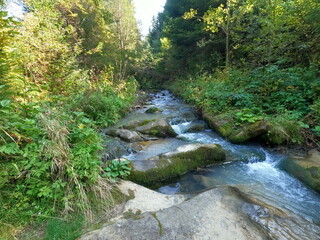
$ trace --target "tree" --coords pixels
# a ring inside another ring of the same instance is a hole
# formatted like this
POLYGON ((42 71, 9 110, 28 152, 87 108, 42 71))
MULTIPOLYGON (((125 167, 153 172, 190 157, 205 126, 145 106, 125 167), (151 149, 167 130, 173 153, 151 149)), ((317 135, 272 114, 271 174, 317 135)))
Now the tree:
POLYGON ((108 9, 112 15, 112 21, 111 28, 114 35, 114 40, 116 45, 119 50, 118 52, 114 52, 113 57, 115 62, 116 70, 118 75, 118 79, 121 80, 125 79, 128 73, 128 66, 130 61, 134 57, 136 48, 137 48, 140 37, 138 29, 137 22, 134 15, 134 7, 131 0, 108 0, 108 9))
POLYGON ((10 96, 15 92, 19 92, 18 87, 21 83, 19 81, 21 77, 18 67, 18 61, 16 56, 16 52, 12 44, 14 41, 14 39, 18 33, 17 30, 18 22, 12 18, 7 16, 7 12, 3 11, 0 11, 0 94, 0 100, 6 99, 10 96))
MULTIPOLYGON (((236 34, 235 30, 239 25, 242 18, 253 10, 253 5, 248 3, 247 1, 243 2, 238 0, 227 0, 225 4, 219 4, 221 5, 213 9, 212 7, 200 18, 206 25, 204 29, 213 33, 217 33, 221 29, 225 35, 225 63, 226 67, 229 67, 230 57, 230 42, 232 37, 236 34)), ((197 15, 198 11, 190 8, 190 11, 184 14, 184 19, 189 19, 193 18, 197 15)), ((233 44, 237 44, 234 41, 233 44)))

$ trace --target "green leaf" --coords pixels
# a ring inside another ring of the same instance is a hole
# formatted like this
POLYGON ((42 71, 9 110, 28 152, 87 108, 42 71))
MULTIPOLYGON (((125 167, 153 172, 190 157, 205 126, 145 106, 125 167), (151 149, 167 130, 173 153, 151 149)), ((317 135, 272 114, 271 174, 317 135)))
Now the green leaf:
POLYGON ((10 106, 10 102, 12 101, 8 100, 2 100, 1 102, 0 100, 0 105, 3 107, 9 107, 10 106))
POLYGON ((112 172, 111 175, 111 177, 115 177, 114 178, 118 176, 119 174, 116 172, 112 172))

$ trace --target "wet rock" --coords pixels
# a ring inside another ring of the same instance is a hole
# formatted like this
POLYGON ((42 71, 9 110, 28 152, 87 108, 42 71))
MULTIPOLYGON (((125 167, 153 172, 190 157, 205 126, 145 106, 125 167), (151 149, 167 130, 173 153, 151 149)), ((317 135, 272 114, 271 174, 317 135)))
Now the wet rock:
POLYGON ((80 238, 82 240, 93 240, 97 239, 104 240, 110 239, 115 240, 145 240, 149 239, 160 240, 168 240, 172 239, 185 240, 197 239, 198 240, 206 240, 210 239, 221 240, 258 240, 267 239, 267 236, 262 232, 260 228, 251 221, 248 216, 240 210, 243 204, 242 200, 232 188, 216 188, 200 194, 185 202, 180 198, 173 199, 172 196, 155 193, 150 190, 141 191, 138 187, 133 190, 129 188, 131 192, 134 192, 135 197, 132 201, 137 201, 131 207, 127 206, 127 210, 137 214, 129 219, 119 218, 99 229, 91 232, 80 238), (142 211, 147 209, 147 213, 142 211), (135 217, 139 213, 139 217, 135 217))
POLYGON ((149 108, 144 112, 150 114, 159 112, 163 112, 161 111, 163 110, 157 107, 151 107, 149 108))
POLYGON ((294 157, 286 159, 282 164, 282 168, 290 174, 294 176, 306 184, 311 188, 318 192, 320 192, 320 153, 318 150, 314 149, 310 151, 309 151, 308 155, 304 158, 299 157, 297 158, 294 157))
POLYGON ((157 119, 159 120, 152 121, 148 123, 145 125, 138 127, 135 128, 135 130, 141 133, 157 137, 173 137, 177 136, 177 135, 166 119, 157 119))
POLYGON ((257 122, 243 126, 240 130, 234 130, 228 138, 231 142, 236 143, 243 143, 262 135, 268 132, 268 127, 266 123, 262 121, 257 121, 257 122))
POLYGON ((127 123, 121 126, 123 128, 127 129, 132 130, 138 127, 143 126, 151 122, 153 122, 157 120, 155 119, 141 119, 139 120, 134 120, 127 123))
POLYGON ((208 112, 207 111, 203 111, 202 114, 204 120, 206 121, 210 128, 215 130, 220 133, 223 137, 227 137, 230 136, 233 130, 233 127, 232 120, 219 116, 214 116, 208 112))
POLYGON ((106 137, 104 142, 104 146, 106 150, 103 154, 104 156, 104 160, 109 160, 113 159, 118 158, 129 153, 131 150, 131 149, 130 145, 121 141, 121 140, 109 137, 106 137))
POLYGON ((215 130, 228 140, 233 143, 244 143, 255 138, 267 133, 268 132, 268 128, 267 124, 263 121, 258 121, 254 123, 249 123, 241 125, 242 126, 237 126, 233 123, 233 119, 225 117, 220 115, 214 116, 206 111, 203 111, 202 115, 204 120, 208 123, 209 127, 215 130))
POLYGON ((118 137, 122 140, 128 142, 138 142, 143 141, 143 139, 137 132, 128 130, 126 129, 109 129, 111 130, 107 130, 106 133, 107 134, 114 137, 118 137))
POLYGON ((203 121, 195 121, 191 123, 186 131, 186 132, 191 133, 199 132, 205 130, 207 128, 207 124, 203 121))
POLYGON ((139 143, 135 142, 130 144, 131 151, 135 153, 139 151, 143 150, 143 145, 142 145, 139 143))
POLYGON ((178 147, 175 151, 162 154, 144 161, 138 161, 140 160, 133 161, 133 165, 134 169, 129 177, 129 181, 130 180, 143 185, 151 185, 157 182, 167 180, 171 178, 176 177, 185 173, 192 170, 202 167, 223 162, 226 158, 226 154, 220 145, 214 144, 189 144, 182 146, 178 147))

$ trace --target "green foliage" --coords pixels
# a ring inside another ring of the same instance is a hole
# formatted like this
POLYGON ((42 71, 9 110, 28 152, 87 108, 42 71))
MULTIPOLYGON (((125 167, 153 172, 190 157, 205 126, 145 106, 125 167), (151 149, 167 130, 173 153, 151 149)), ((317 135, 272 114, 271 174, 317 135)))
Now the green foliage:
POLYGON ((315 126, 313 130, 314 131, 316 135, 320 137, 320 126, 315 126))
POLYGON ((285 114, 279 115, 275 117, 268 117, 267 120, 269 124, 269 130, 267 136, 267 140, 270 144, 274 145, 278 145, 286 143, 302 143, 303 139, 301 132, 301 128, 300 124, 295 117, 290 114, 285 114))
POLYGON ((86 114, 100 125, 108 126, 116 123, 116 121, 120 119, 120 117, 126 113, 130 104, 130 103, 124 100, 113 94, 109 95, 109 96, 104 94, 100 92, 96 92, 90 93, 84 95, 80 95, 76 101, 77 106, 86 114))
POLYGON ((105 173, 102 175, 105 177, 107 177, 114 181, 117 181, 119 177, 120 178, 123 178, 122 179, 128 176, 131 172, 130 161, 126 160, 117 159, 110 161, 104 169, 105 173))
POLYGON ((12 46, 12 42, 13 42, 16 35, 18 34, 17 29, 19 23, 12 18, 13 17, 8 17, 6 12, 0 10, 0 100, 7 99, 11 95, 15 93, 15 86, 19 85, 19 81, 21 77, 17 68, 17 60, 15 50, 12 46))
POLYGON ((46 233, 44 239, 47 240, 54 240, 52 239, 59 240, 72 240, 77 239, 81 235, 84 223, 84 221, 83 217, 76 217, 78 218, 69 219, 71 220, 67 221, 60 219, 55 219, 49 220, 47 224, 46 233))
MULTIPOLYGON (((69 1, 63 0, 56 1, 48 0, 24 0, 27 11, 20 24, 12 18, 8 17, 6 12, 0 12, 0 185, 0 238, 9 236, 15 238, 14 233, 16 228, 32 221, 74 212, 84 214, 86 222, 93 219, 93 210, 102 209, 108 210, 113 201, 110 192, 112 185, 101 177, 102 172, 101 163, 102 137, 98 130, 98 126, 113 124, 128 111, 130 104, 134 101, 137 87, 136 80, 129 76, 129 71, 136 57, 136 48, 138 41, 137 25, 133 15, 133 4, 129 1, 114 1, 121 13, 115 16, 116 12, 104 0, 91 0, 87 1, 73 0, 69 1), (121 27, 116 25, 119 21, 128 24, 121 27), (120 39, 125 46, 119 44, 120 39), (120 35, 126 32, 130 35, 120 35)), ((62 239, 75 238, 69 230, 58 232, 56 236, 52 236, 55 226, 60 229, 62 224, 49 221, 47 239, 62 239)))
POLYGON ((315 127, 318 126, 320 113, 317 100, 319 83, 318 77, 319 71, 313 66, 306 68, 298 67, 283 69, 272 65, 250 71, 231 70, 217 71, 214 75, 203 74, 191 77, 187 80, 183 79, 177 81, 169 87, 175 92, 182 96, 185 100, 195 103, 198 107, 203 108, 214 113, 219 114, 228 112, 233 114, 233 118, 236 124, 252 123, 264 119, 268 121, 271 128, 270 133, 271 142, 279 144, 291 141, 295 143, 302 141, 301 133, 299 129, 303 129, 312 135, 311 128, 316 133, 315 127), (183 84, 186 88, 180 88, 183 84))
POLYGON ((261 116, 257 116, 251 109, 244 108, 242 111, 238 112, 237 112, 235 117, 237 122, 242 123, 247 123, 245 122, 252 123, 253 123, 257 121, 262 119, 262 117, 261 116))
POLYGON ((81 191, 98 180, 100 169, 100 162, 98 152, 102 147, 101 142, 101 138, 94 128, 92 120, 85 117, 83 113, 74 113, 69 115, 62 109, 40 108, 36 106, 28 105, 27 117, 23 111, 13 115, 9 110, 6 116, 8 121, 3 124, 1 154, 1 165, 8 170, 1 173, 1 181, 2 201, 6 202, 4 210, 8 207, 21 211, 26 211, 26 213, 31 215, 36 212, 40 212, 44 214, 51 214, 60 209, 66 208, 67 212, 72 204, 80 208, 87 208, 79 203, 79 207, 75 199, 81 198, 81 191), (14 185, 10 184, 14 181, 14 185))
POLYGON ((180 1, 168 0, 163 11, 154 22, 153 27, 149 35, 149 42, 156 56, 162 57, 156 68, 159 72, 177 76, 191 74, 200 71, 210 71, 222 66, 231 67, 254 68, 272 64, 287 68, 297 65, 308 66, 313 63, 319 64, 319 43, 320 35, 318 18, 320 6, 318 0, 298 0, 292 1, 276 0, 271 2, 262 0, 242 1, 237 0, 217 1, 187 0, 180 1), (163 48, 164 38, 166 43, 170 43, 170 49, 163 48))

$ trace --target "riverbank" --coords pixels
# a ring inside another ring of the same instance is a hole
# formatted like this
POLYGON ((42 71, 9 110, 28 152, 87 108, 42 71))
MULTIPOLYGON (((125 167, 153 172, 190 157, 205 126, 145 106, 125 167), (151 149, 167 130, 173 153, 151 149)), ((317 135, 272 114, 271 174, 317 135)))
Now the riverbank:
POLYGON ((308 69, 304 69, 294 68, 285 70, 272 66, 268 66, 255 71, 246 71, 232 70, 218 71, 214 74, 204 74, 190 76, 187 78, 181 78, 165 83, 165 87, 169 89, 175 94, 186 101, 195 105, 200 115, 209 122, 210 127, 219 132, 222 136, 235 143, 245 143, 253 140, 261 142, 268 146, 285 146, 288 148, 299 148, 306 151, 315 148, 320 149, 320 133, 318 132, 319 118, 319 110, 316 83, 316 70, 312 68, 308 69), (311 86, 307 89, 304 81, 308 72, 308 83, 311 86))
MULTIPOLYGON (((318 217, 320 197, 297 180, 281 169, 281 164, 286 162, 287 156, 262 147, 256 143, 238 145, 227 141, 215 132, 209 129, 203 121, 199 121, 194 114, 194 108, 190 105, 186 104, 166 91, 162 91, 158 93, 153 93, 144 106, 129 114, 111 129, 106 130, 105 134, 119 133, 118 141, 131 147, 117 156, 132 160, 132 166, 136 169, 144 170, 151 167, 156 172, 161 172, 161 168, 155 163, 163 157, 173 156, 181 148, 186 148, 190 145, 204 144, 208 145, 219 144, 226 153, 226 159, 222 162, 195 168, 191 171, 183 170, 177 177, 158 181, 158 185, 153 185, 154 189, 161 193, 172 196, 181 195, 191 199, 194 204, 186 206, 189 212, 196 208, 200 215, 198 219, 206 230, 206 222, 215 213, 205 214, 200 209, 211 209, 208 203, 218 204, 217 196, 233 199, 231 205, 225 208, 236 216, 244 216, 249 222, 243 221, 251 226, 257 226, 261 234, 267 233, 269 237, 279 239, 287 239, 283 236, 294 236, 300 239, 316 239, 319 231, 318 217), (141 126, 157 122, 157 118, 168 122, 178 136, 152 136, 152 132, 146 133, 146 127, 141 126), (135 132, 145 140, 131 143, 125 142, 121 133, 128 130, 135 132), (211 201, 207 199, 201 206, 197 204, 203 196, 197 198, 199 194, 209 192, 212 188, 217 190, 212 192, 211 201), (148 109, 158 108, 154 113, 149 113, 148 109), (233 196, 236 190, 238 197, 233 196), (226 191, 220 189, 233 189, 226 191)), ((125 238, 132 231, 134 236, 144 237, 141 229, 156 238, 166 237, 171 233, 179 237, 181 233, 175 227, 164 224, 162 218, 173 211, 177 218, 171 217, 177 223, 180 215, 173 209, 179 209, 183 203, 179 203, 176 207, 170 207, 166 210, 160 211, 152 209, 148 214, 131 209, 122 219, 118 218, 104 227, 89 234, 93 238, 98 236, 102 238, 106 237, 106 232, 114 234, 114 238, 125 238), (164 230, 163 236, 159 234, 160 224, 164 230), (161 217, 154 221, 154 214, 161 217), (149 224, 144 224, 146 220, 149 224)), ((194 219, 190 219, 190 229, 201 232, 203 228, 194 219)), ((140 207, 153 205, 147 200, 152 197, 138 200, 140 207)), ((230 233, 225 228, 220 227, 221 235, 230 233)), ((215 222, 220 222, 220 217, 229 223, 223 216, 216 216, 215 222)), ((193 154, 187 154, 191 160, 193 154)), ((205 230, 208 234, 213 232, 205 230)))

